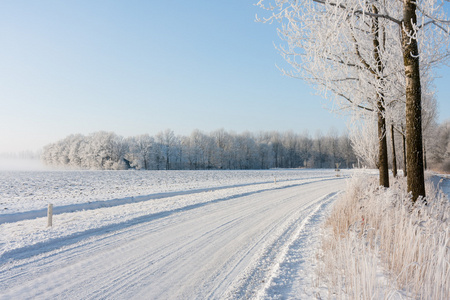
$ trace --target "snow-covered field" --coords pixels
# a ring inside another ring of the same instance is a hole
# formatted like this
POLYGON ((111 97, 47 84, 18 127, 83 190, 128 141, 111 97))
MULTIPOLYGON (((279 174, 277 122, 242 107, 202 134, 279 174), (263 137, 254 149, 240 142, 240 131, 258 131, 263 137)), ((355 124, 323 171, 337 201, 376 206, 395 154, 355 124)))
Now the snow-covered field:
MULTIPOLYGON (((249 171, 43 171, 39 172, 33 171, 29 172, 23 171, 0 172, 0 215, 7 215, 19 212, 25 212, 43 209, 50 203, 56 206, 81 205, 94 202, 104 202, 103 205, 111 205, 116 200, 127 201, 124 199, 132 197, 137 198, 162 196, 179 192, 184 195, 188 191, 194 191, 241 186, 274 182, 283 183, 290 181, 322 179, 335 176, 335 170, 274 170, 260 171, 253 170, 249 171)), ((83 209, 89 206, 78 206, 83 209)))
POLYGON ((19 298, 162 298, 166 299, 274 297, 307 293, 306 287, 311 286, 308 271, 317 241, 317 227, 339 191, 343 189, 348 171, 342 171, 339 178, 334 170, 269 170, 265 171, 129 171, 101 172, 81 171, 35 172, 1 172, 0 255, 0 299, 19 298), (54 204, 53 227, 47 228, 46 208, 48 203, 54 204))

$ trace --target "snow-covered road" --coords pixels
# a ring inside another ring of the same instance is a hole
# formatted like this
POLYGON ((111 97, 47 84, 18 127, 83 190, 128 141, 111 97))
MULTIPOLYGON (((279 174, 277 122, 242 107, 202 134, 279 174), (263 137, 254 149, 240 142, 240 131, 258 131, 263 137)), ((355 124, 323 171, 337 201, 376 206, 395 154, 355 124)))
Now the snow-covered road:
POLYGON ((155 214, 147 218, 139 218, 132 222, 122 223, 115 227, 104 227, 94 234, 89 231, 73 238, 63 239, 61 245, 51 245, 45 242, 39 248, 31 247, 11 256, 0 265, 0 299, 99 299, 189 299, 300 298, 307 293, 309 270, 317 241, 319 223, 339 192, 345 188, 345 180, 341 178, 330 179, 258 191, 185 209, 155 214))

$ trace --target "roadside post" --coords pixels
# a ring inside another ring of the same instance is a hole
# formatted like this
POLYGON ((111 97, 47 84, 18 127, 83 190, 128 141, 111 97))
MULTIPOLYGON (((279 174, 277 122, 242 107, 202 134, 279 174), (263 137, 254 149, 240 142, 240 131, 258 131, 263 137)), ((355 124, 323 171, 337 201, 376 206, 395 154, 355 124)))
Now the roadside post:
POLYGON ((48 204, 47 219, 48 223, 47 221, 47 227, 52 227, 52 223, 53 209, 53 204, 48 204))

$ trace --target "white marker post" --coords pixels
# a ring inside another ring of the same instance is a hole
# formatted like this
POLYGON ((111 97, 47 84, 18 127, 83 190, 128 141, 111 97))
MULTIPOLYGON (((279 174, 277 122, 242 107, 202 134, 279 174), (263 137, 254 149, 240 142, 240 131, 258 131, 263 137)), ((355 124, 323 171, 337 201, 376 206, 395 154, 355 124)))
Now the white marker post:
POLYGON ((52 223, 53 209, 53 204, 48 204, 48 214, 47 212, 48 223, 47 227, 52 227, 52 223))

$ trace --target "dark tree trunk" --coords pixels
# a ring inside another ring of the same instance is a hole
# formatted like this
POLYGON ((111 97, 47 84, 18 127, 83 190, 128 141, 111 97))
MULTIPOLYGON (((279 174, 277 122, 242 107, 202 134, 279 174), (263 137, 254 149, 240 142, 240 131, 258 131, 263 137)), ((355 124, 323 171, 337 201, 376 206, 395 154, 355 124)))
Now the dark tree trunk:
POLYGON ((407 170, 406 153, 406 138, 405 134, 402 134, 403 153, 403 163, 404 173, 403 171, 405 178, 407 175, 407 170))
POLYGON ((167 153, 166 164, 166 170, 170 170, 170 159, 167 153))
POLYGON ((391 133, 392 151, 392 166, 393 176, 396 177, 397 177, 397 162, 395 145, 395 141, 394 128, 393 124, 391 124, 391 133))
POLYGON ((407 167, 408 172, 407 181, 407 191, 412 193, 412 201, 415 202, 420 196, 425 197, 425 187, 424 178, 423 157, 422 134, 421 99, 421 90, 418 47, 416 39, 412 39, 409 35, 415 34, 413 26, 417 23, 415 0, 403 0, 403 18, 402 43, 406 82, 406 121, 407 167))
MULTIPOLYGON (((385 109, 383 95, 382 91, 378 91, 376 96, 377 98, 377 107, 378 129, 379 148, 378 157, 379 179, 379 185, 385 187, 389 187, 389 175, 388 162, 387 145, 386 130, 385 109)), ((377 65, 377 71, 375 75, 381 86, 383 82, 382 76, 383 72, 383 67, 379 51, 380 47, 379 34, 379 28, 378 17, 374 17, 372 20, 372 32, 374 35, 373 43, 374 49, 373 55, 377 65)), ((374 14, 378 14, 378 10, 374 4, 372 8, 374 14)))
POLYGON ((386 127, 386 123, 384 115, 384 108, 380 100, 379 102, 378 107, 378 129, 379 147, 378 158, 379 180, 379 185, 385 187, 389 187, 388 159, 387 148, 386 127))

